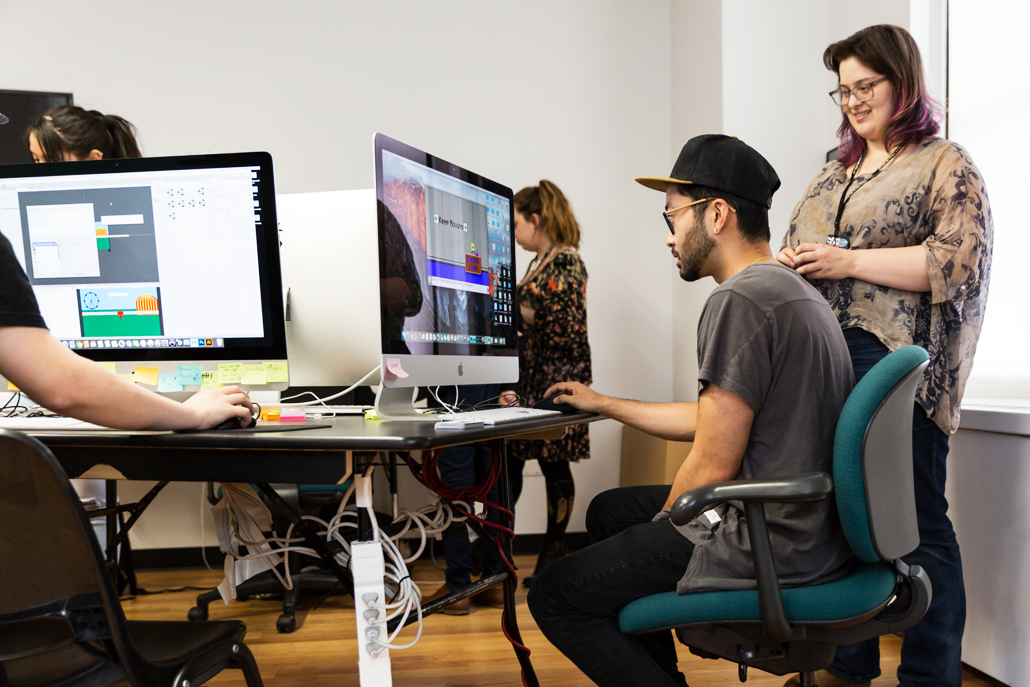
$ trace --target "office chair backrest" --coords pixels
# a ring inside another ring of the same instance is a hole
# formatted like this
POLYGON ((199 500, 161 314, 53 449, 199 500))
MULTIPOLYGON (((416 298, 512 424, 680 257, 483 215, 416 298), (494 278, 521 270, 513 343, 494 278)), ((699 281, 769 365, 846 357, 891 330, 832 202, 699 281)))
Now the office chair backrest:
MULTIPOLYGON (((64 472, 50 451, 36 439, 6 430, 0 430, 0 539, 4 546, 0 559, 0 580, 4 581, 0 595, 0 623, 6 631, 24 644, 23 656, 44 655, 47 650, 60 648, 61 631, 55 624, 62 621, 72 635, 64 644, 93 640, 112 647, 117 655, 109 657, 122 668, 134 684, 146 684, 148 674, 128 636, 127 625, 93 531, 64 472)), ((0 653, 10 658, 20 653, 3 647, 0 653)))
POLYGON ((0 539, 4 544, 4 553, 0 558, 0 575, 5 588, 0 597, 0 615, 18 613, 66 599, 95 594, 99 600, 100 588, 89 548, 91 543, 74 508, 74 500, 78 500, 67 483, 61 484, 53 468, 46 459, 50 452, 36 440, 2 430, 0 434, 0 539))
POLYGON ((835 434, 833 470, 835 496, 843 529, 853 553, 865 563, 900 558, 915 549, 919 542, 914 497, 912 455, 912 425, 914 394, 927 365, 928 355, 920 346, 906 346, 889 354, 874 366, 853 389, 840 415, 835 434))

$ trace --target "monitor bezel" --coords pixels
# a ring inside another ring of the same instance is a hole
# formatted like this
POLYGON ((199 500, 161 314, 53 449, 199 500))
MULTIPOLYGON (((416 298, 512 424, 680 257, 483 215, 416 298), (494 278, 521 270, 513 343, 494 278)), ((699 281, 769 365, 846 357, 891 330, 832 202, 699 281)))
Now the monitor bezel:
POLYGON ((237 153, 65 162, 34 164, 0 165, 0 180, 31 177, 46 177, 170 171, 240 167, 259 167, 258 199, 261 215, 261 225, 257 227, 258 262, 264 338, 227 339, 225 347, 113 348, 76 348, 72 350, 88 359, 101 362, 124 362, 131 361, 154 362, 195 361, 287 360, 287 353, 279 249, 278 227, 275 209, 275 190, 271 155, 266 152, 237 153))
MULTIPOLYGON (((375 177, 377 230, 379 234, 378 243, 381 247, 382 234, 385 223, 385 214, 382 154, 384 150, 477 187, 508 200, 509 216, 510 245, 514 246, 514 194, 511 188, 455 164, 377 132, 375 136, 375 177)), ((424 342, 420 345, 432 345, 432 353, 413 353, 403 341, 388 340, 388 328, 386 304, 380 293, 381 340, 383 356, 410 356, 421 359, 451 357, 458 361, 470 358, 519 358, 519 344, 520 314, 518 308, 513 308, 513 318, 505 345, 477 345, 442 342, 424 342)), ((511 277, 514 282, 515 257, 513 252, 511 259, 511 277)), ((383 270, 383 256, 380 251, 380 269, 383 270)), ((408 386, 399 380, 395 380, 399 385, 408 386)))

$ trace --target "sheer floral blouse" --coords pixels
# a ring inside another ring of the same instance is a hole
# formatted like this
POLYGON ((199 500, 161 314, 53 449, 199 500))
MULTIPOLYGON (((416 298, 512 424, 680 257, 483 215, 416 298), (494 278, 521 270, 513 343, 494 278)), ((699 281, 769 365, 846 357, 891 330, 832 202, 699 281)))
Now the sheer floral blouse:
MULTIPOLYGON (((852 250, 923 245, 931 292, 919 293, 881 286, 854 279, 812 280, 834 310, 843 329, 858 327, 875 335, 891 350, 914 343, 927 349, 931 361, 915 398, 932 420, 948 435, 958 430, 960 404, 982 326, 988 292, 993 236, 993 222, 983 178, 966 151, 958 145, 943 139, 930 139, 862 186, 848 202, 841 221, 840 236, 852 250)), ((823 168, 794 210, 783 245, 795 248, 802 243, 824 244, 833 231, 833 223, 847 176, 841 164, 832 161, 823 168)), ((864 175, 856 178, 855 185, 861 183, 864 175)))

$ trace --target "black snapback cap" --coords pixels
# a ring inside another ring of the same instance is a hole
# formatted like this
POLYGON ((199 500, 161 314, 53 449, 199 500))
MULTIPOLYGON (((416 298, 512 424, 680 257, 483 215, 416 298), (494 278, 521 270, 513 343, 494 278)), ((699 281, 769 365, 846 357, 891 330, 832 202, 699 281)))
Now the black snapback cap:
POLYGON ((771 207, 773 193, 780 187, 780 181, 774 169, 764 157, 752 148, 735 137, 717 134, 707 134, 692 138, 683 146, 669 177, 637 177, 637 182, 651 189, 665 192, 669 184, 696 184, 723 191, 756 203, 767 208, 771 207))

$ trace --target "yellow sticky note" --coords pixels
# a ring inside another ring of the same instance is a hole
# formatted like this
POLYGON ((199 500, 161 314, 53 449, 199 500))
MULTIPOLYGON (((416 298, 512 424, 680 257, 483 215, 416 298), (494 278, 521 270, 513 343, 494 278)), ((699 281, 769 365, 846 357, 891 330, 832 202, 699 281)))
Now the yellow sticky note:
POLYGON ((283 361, 281 362, 265 362, 263 366, 266 373, 266 377, 267 383, 289 382, 288 367, 287 362, 283 361))
POLYGON ((156 387, 159 379, 159 367, 150 367, 136 366, 134 369, 134 381, 156 387))
POLYGON ((120 374, 119 376, 123 377, 125 379, 130 382, 135 382, 135 380, 134 373, 127 373, 125 374, 120 374))
POLYGON ((267 375, 263 365, 245 365, 242 383, 246 385, 265 385, 267 382, 267 375))
POLYGON ((8 391, 12 391, 17 392, 21 390, 13 384, 9 381, 8 380, 8 385, 7 387, 8 391))
POLYGON ((242 363, 219 363, 219 381, 223 384, 238 384, 243 381, 244 373, 244 367, 242 363))
POLYGON ((201 374, 201 389, 218 388, 224 386, 219 380, 219 373, 215 371, 203 371, 201 374))
POLYGON ((116 372, 116 364, 112 362, 98 362, 97 364, 104 368, 109 370, 112 372, 116 372))

